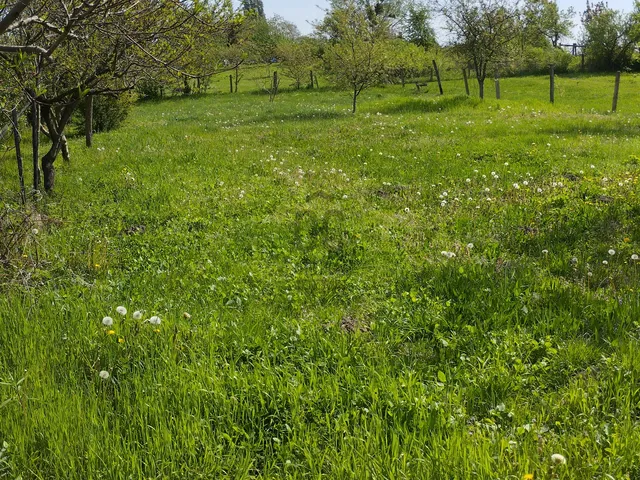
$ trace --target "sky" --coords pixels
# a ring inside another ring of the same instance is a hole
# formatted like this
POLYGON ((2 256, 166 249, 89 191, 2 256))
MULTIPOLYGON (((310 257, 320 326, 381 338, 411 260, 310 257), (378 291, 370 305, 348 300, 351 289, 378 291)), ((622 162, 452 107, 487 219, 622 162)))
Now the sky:
MULTIPOLYGON (((323 9, 327 8, 329 3, 328 0, 263 0, 266 15, 270 17, 276 14, 297 25, 302 34, 308 34, 313 32, 312 22, 321 19, 324 15, 323 9)), ((558 4, 561 9, 566 9, 572 6, 576 12, 575 25, 575 34, 579 33, 580 13, 586 9, 586 0, 557 0, 558 4)), ((609 7, 618 10, 629 12, 633 10, 633 0, 608 0, 609 7)), ((437 27, 443 23, 435 18, 434 25, 436 28, 438 36, 442 38, 442 34, 437 27)), ((240 3, 236 0, 234 3, 237 5, 240 3)), ((427 4, 432 3, 427 0, 427 4)))

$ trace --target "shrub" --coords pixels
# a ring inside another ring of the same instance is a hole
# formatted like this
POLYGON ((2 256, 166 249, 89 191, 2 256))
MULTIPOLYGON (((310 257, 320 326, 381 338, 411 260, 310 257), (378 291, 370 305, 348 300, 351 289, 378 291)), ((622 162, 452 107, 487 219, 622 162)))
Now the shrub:
MULTIPOLYGON (((127 117, 134 99, 133 95, 129 93, 124 93, 117 96, 106 95, 94 96, 93 101, 93 117, 92 128, 94 132, 102 132, 112 130, 118 127, 127 117)), ((79 114, 75 119, 74 123, 76 128, 81 131, 84 129, 85 113, 85 105, 86 99, 82 101, 79 110, 79 114)))
POLYGON ((136 91, 141 98, 148 99, 158 99, 162 97, 164 93, 164 84, 159 80, 150 78, 146 78, 138 82, 136 86, 136 91))

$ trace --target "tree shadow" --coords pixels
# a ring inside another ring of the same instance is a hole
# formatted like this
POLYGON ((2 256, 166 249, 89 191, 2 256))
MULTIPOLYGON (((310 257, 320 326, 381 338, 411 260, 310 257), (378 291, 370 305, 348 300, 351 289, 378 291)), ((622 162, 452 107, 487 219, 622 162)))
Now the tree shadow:
POLYGON ((539 130, 540 134, 555 135, 560 135, 576 137, 581 136, 594 136, 598 137, 602 136, 611 137, 634 137, 640 135, 640 127, 635 124, 619 123, 603 125, 598 123, 586 125, 577 125, 574 123, 565 122, 560 126, 546 127, 539 130))
POLYGON ((417 113, 439 112, 440 111, 451 110, 465 106, 468 107, 476 107, 483 102, 478 99, 460 95, 458 96, 444 96, 432 98, 417 98, 378 107, 376 111, 386 114, 417 113))

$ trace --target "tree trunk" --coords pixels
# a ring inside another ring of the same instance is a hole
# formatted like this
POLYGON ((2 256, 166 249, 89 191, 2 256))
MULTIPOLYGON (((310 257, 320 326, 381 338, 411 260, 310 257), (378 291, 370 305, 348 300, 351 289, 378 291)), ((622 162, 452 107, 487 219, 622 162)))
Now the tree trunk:
POLYGON ((17 163, 20 186, 20 191, 22 203, 25 204, 26 202, 26 197, 24 179, 24 175, 21 151, 21 138, 19 130, 19 118, 17 108, 14 107, 12 111, 12 119, 13 131, 17 163))
POLYGON ((40 107, 35 97, 32 103, 32 144, 33 166, 33 186, 34 190, 38 190, 40 185, 39 153, 40 127, 40 107))
POLYGON ((352 113, 356 113, 357 104, 357 100, 358 92, 356 88, 354 88, 353 94, 352 113))
POLYGON ((88 95, 85 100, 85 141, 87 149, 92 147, 93 119, 93 95, 88 95))
POLYGON ((60 147, 62 155, 64 161, 69 162, 70 162, 70 156, 68 144, 66 136, 63 133, 60 138, 60 147))
POLYGON ((47 153, 42 159, 42 169, 44 184, 45 191, 50 192, 53 190, 55 183, 55 171, 54 162, 56 157, 57 157, 59 141, 58 142, 54 142, 47 153))
POLYGON ((64 131, 71 117, 80 100, 76 99, 67 104, 58 112, 53 112, 51 105, 43 104, 41 110, 42 119, 47 126, 48 131, 48 135, 51 141, 51 145, 48 152, 42 158, 41 162, 45 191, 49 193, 53 190, 55 183, 55 171, 54 162, 61 150, 63 151, 63 155, 68 159, 68 147, 64 131))
POLYGON ((484 79, 478 78, 479 89, 479 93, 480 99, 484 99, 484 79))

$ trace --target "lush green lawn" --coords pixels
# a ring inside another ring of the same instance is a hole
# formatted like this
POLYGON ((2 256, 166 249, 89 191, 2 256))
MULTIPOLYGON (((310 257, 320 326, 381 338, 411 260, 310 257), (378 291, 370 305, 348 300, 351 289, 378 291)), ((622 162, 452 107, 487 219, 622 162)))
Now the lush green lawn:
MULTIPOLYGON (((271 105, 262 93, 216 94, 138 104, 122 129, 94 137, 95 148, 86 150, 80 138, 72 141, 72 164, 59 163, 56 194, 37 203, 39 213, 0 274, 0 445, 0 476, 30 478, 347 478, 520 479, 531 473, 537 478, 640 479, 640 333, 637 265, 630 257, 640 251, 638 180, 640 156, 640 81, 623 75, 618 114, 610 114, 613 77, 558 77, 555 107, 547 103, 548 78, 502 79, 502 100, 478 100, 391 87, 363 92, 358 113, 351 116, 348 93, 329 90, 283 91, 271 105), (133 319, 134 309, 162 318, 160 326, 133 319), (566 465, 551 464, 554 452, 566 456, 566 465), (101 325, 104 316, 114 317, 111 328, 101 325), (114 310, 121 304, 129 310, 124 318, 114 310)), ((16 186, 14 162, 9 154, 0 164, 3 209, 16 186)), ((445 92, 462 91, 462 81, 445 82, 445 92)), ((222 91, 227 77, 212 87, 222 91)))

